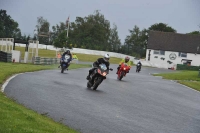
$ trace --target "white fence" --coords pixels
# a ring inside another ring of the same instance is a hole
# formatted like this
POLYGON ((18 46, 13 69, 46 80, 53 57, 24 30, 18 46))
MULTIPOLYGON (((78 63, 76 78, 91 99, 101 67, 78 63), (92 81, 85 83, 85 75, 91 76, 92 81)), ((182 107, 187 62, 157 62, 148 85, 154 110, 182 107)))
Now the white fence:
MULTIPOLYGON (((123 54, 118 53, 103 51, 92 50, 84 49, 76 48, 74 48, 69 50, 73 53, 91 54, 94 55, 102 55, 102 56, 106 53, 107 53, 112 57, 121 58, 125 58, 125 56, 128 56, 123 54)), ((45 49, 58 51, 61 49, 59 48, 55 48, 54 46, 50 45, 38 44, 38 48, 41 49, 45 49)), ((25 47, 25 45, 23 44, 16 43, 16 46, 25 47)), ((132 61, 134 60, 134 57, 130 56, 129 56, 132 61)))

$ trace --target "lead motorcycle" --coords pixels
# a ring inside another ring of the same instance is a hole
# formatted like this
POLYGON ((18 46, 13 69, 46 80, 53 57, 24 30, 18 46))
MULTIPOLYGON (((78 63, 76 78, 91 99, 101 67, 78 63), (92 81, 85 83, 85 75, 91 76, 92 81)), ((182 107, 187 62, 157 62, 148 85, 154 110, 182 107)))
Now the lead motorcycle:
POLYGON ((106 79, 106 76, 109 72, 110 69, 111 71, 114 69, 110 68, 108 71, 106 65, 104 64, 100 64, 99 67, 96 68, 90 76, 90 78, 87 83, 87 87, 92 89, 95 90, 96 90, 99 85, 101 84, 104 79, 106 79))
POLYGON ((65 56, 63 59, 62 57, 60 61, 61 63, 61 73, 62 73, 67 70, 68 70, 69 65, 71 60, 69 55, 65 55, 65 56))
POLYGON ((120 80, 125 76, 127 76, 125 75, 129 72, 130 68, 126 63, 122 63, 120 68, 119 69, 117 79, 120 80))

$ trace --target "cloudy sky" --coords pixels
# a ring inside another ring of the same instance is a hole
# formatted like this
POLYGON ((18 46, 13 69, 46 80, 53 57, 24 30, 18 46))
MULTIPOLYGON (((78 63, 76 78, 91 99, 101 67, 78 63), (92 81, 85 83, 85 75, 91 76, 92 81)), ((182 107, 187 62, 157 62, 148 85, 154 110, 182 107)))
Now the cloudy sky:
POLYGON ((105 18, 109 20, 111 24, 115 23, 118 28, 119 37, 123 43, 125 38, 129 33, 128 29, 133 29, 134 25, 137 25, 140 29, 148 28, 153 24, 161 22, 167 24, 173 28, 177 30, 178 33, 187 33, 196 30, 200 30, 200 0, 0 0, 0 9, 7 10, 7 14, 11 16, 14 20, 18 22, 20 30, 24 34, 33 34, 33 30, 34 30, 37 23, 37 17, 42 16, 49 21, 51 26, 58 24, 61 22, 65 22, 68 16, 70 15, 70 21, 74 21, 77 16, 84 17, 94 13, 95 10, 100 10, 100 13, 104 14, 105 18))

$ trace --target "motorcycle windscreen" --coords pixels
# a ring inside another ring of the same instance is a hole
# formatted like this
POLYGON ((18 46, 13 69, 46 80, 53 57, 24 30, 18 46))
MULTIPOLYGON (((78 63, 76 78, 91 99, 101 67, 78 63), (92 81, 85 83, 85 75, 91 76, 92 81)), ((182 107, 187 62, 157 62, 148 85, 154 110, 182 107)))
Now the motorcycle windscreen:
POLYGON ((105 64, 101 64, 99 65, 101 69, 105 71, 106 69, 107 71, 107 66, 105 64))
POLYGON ((69 55, 65 55, 64 60, 65 64, 66 63, 69 61, 70 57, 69 55))

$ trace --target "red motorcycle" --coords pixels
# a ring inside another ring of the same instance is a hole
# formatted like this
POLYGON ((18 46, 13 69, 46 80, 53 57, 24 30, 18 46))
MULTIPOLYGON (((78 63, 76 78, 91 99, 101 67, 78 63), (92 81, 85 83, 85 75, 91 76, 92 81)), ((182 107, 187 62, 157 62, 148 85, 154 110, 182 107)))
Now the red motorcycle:
POLYGON ((120 69, 119 67, 118 75, 117 79, 120 80, 125 76, 126 76, 126 74, 130 69, 130 68, 126 63, 122 63, 120 69))

